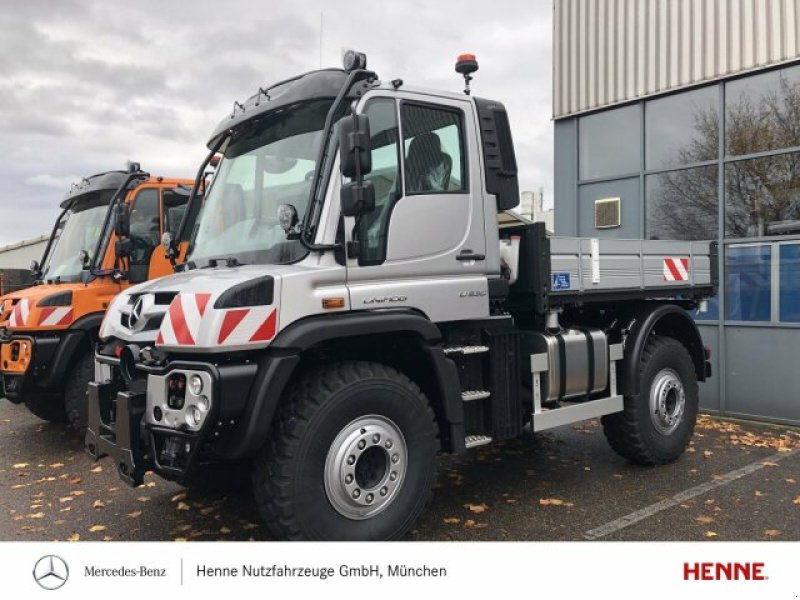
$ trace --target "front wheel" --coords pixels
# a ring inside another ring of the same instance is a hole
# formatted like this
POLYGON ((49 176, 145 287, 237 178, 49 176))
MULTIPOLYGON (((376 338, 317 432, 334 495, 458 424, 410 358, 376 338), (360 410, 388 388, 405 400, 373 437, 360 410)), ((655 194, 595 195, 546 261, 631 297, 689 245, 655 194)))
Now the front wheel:
POLYGON ((254 491, 260 512, 273 534, 282 539, 343 540, 385 540, 398 538, 407 532, 419 516, 431 494, 439 445, 433 411, 419 387, 404 375, 389 366, 368 362, 343 362, 317 368, 294 386, 276 421, 270 440, 254 460, 253 471, 254 491))
POLYGON ((24 392, 23 395, 25 405, 31 413, 41 419, 51 423, 60 424, 67 421, 67 417, 64 405, 64 399, 62 395, 35 391, 33 392, 24 392))
POLYGON ((88 401, 87 394, 88 384, 92 381, 94 374, 94 353, 92 349, 79 358, 77 362, 69 374, 65 387, 64 404, 66 415, 71 426, 81 437, 85 434, 88 424, 88 401))
POLYGON ((623 412, 604 416, 602 422, 607 439, 612 448, 623 457, 635 463, 645 465, 667 464, 676 460, 685 450, 693 433, 699 404, 697 379, 692 360, 686 348, 675 339, 655 336, 648 341, 642 354, 639 371, 640 379, 640 393, 636 396, 625 396, 623 412))

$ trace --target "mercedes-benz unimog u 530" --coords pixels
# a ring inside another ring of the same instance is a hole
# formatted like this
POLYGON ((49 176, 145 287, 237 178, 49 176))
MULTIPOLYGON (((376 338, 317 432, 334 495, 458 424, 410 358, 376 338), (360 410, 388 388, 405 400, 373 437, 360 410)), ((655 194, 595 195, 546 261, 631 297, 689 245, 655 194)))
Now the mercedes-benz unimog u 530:
POLYGON ((23 403, 38 417, 55 422, 68 420, 77 431, 85 431, 87 421, 86 388, 94 373, 94 348, 98 330, 106 309, 114 296, 130 285, 174 272, 160 247, 162 231, 177 231, 194 181, 152 177, 133 164, 127 171, 112 171, 91 176, 72 186, 61 203, 62 211, 55 224, 41 262, 33 265, 35 285, 0 298, 0 310, 4 318, 0 332, 0 395, 16 403, 23 403))
MULTIPOLYGON (((517 164, 507 115, 502 103, 473 96, 409 87, 402 80, 384 81, 367 69, 365 56, 351 52, 344 68, 315 71, 263 88, 222 121, 209 138, 208 147, 224 155, 204 203, 182 272, 128 289, 115 299, 100 330, 86 444, 94 457, 110 456, 124 481, 138 486, 147 470, 174 481, 200 477, 211 462, 250 459, 257 506, 275 537, 290 539, 392 539, 403 535, 419 516, 432 490, 438 452, 455 452, 600 416, 611 447, 631 461, 652 466, 676 460, 690 441, 698 408, 698 382, 710 375, 708 356, 689 311, 715 292, 717 262, 713 245, 701 242, 550 238, 542 227, 504 213, 518 204, 517 164)), ((469 80, 478 63, 467 55, 456 66, 469 80)))

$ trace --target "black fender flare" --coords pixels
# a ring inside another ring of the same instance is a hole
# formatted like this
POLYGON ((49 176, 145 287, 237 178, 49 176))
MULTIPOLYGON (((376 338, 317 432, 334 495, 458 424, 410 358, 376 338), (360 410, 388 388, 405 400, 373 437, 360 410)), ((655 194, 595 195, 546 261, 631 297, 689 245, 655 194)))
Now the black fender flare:
POLYGON ((416 311, 400 309, 340 313, 308 317, 290 325, 275 338, 268 350, 259 360, 257 374, 252 384, 237 434, 230 436, 218 450, 226 458, 242 458, 254 455, 269 436, 273 419, 284 393, 301 360, 300 353, 326 341, 373 334, 410 333, 418 335, 428 353, 431 365, 435 373, 442 401, 442 411, 454 441, 452 451, 459 451, 464 442, 464 416, 460 393, 458 372, 454 362, 447 358, 440 346, 441 332, 435 324, 416 311))
POLYGON ((698 381, 705 381, 708 370, 706 364, 706 355, 701 335, 694 321, 685 309, 675 304, 665 304, 643 303, 630 315, 624 328, 627 332, 624 341, 624 353, 619 381, 619 393, 631 396, 639 395, 640 390, 639 367, 643 351, 650 335, 655 332, 677 339, 687 348, 693 362, 698 381))

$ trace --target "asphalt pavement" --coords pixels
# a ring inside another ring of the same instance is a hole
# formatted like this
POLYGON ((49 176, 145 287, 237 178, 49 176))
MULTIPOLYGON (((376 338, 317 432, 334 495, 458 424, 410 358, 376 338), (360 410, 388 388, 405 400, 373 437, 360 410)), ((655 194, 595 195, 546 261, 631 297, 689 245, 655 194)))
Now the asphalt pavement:
MULTIPOLYGON (((702 417, 689 452, 671 466, 648 468, 634 466, 615 455, 607 445, 598 422, 560 428, 553 432, 488 446, 459 457, 442 456, 435 497, 407 539, 420 540, 800 540, 800 431, 791 428, 702 417)), ((0 540, 261 540, 270 538, 257 513, 245 474, 234 472, 215 473, 208 485, 189 490, 148 474, 144 485, 133 490, 120 481, 109 460, 94 463, 83 451, 82 443, 65 427, 41 422, 23 407, 0 401, 0 540)))

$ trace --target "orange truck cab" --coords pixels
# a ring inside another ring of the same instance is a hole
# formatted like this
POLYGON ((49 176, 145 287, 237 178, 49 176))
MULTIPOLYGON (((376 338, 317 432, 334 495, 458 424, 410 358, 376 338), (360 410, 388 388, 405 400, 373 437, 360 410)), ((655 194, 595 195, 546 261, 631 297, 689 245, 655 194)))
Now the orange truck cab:
MULTIPOLYGON (((68 421, 79 433, 85 429, 87 420, 86 387, 94 374, 94 345, 103 316, 112 298, 128 286, 173 273, 172 265, 160 245, 166 231, 174 238, 181 229, 194 181, 152 177, 134 164, 126 171, 112 171, 91 176, 72 186, 61 204, 62 211, 55 224, 41 262, 32 265, 36 283, 31 287, 0 297, 0 394, 14 403, 24 403, 37 416, 51 422, 68 421)), ((193 215, 186 215, 187 224, 193 220, 193 215)))

